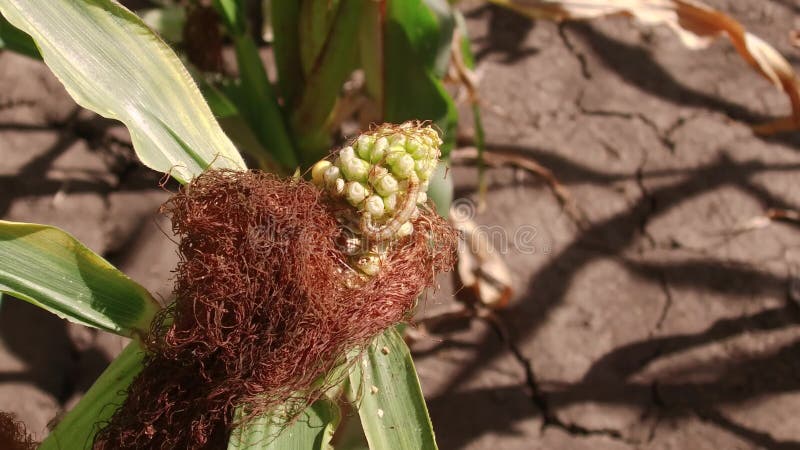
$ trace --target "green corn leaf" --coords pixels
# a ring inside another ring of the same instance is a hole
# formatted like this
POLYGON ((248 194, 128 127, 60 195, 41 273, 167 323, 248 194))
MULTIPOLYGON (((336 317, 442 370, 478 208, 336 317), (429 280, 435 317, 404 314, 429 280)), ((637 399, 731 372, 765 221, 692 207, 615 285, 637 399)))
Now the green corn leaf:
POLYGON ((213 114, 218 120, 224 118, 241 116, 238 109, 232 100, 223 91, 204 79, 202 74, 195 74, 195 78, 198 82, 200 89, 213 114))
POLYGON ((437 448, 433 430, 411 356, 408 348, 399 333, 394 329, 389 329, 371 343, 362 359, 351 371, 350 379, 362 425, 371 450, 412 450, 437 448))
POLYGON ((34 59, 41 59, 41 56, 32 38, 28 35, 12 25, 4 18, 0 16, 0 48, 5 49, 22 54, 34 59))
POLYGON ((270 153, 269 157, 281 163, 284 169, 291 171, 297 167, 298 163, 291 139, 288 134, 284 119, 262 61, 255 41, 249 33, 242 0, 214 0, 214 6, 221 15, 234 44, 241 82, 237 95, 228 95, 237 105, 238 109, 265 149, 270 153))
MULTIPOLYGON (((330 0, 326 1, 299 1, 298 31, 299 37, 299 54, 303 72, 306 76, 314 70, 320 55, 323 51, 327 42, 333 35, 332 31, 341 5, 346 2, 339 0, 330 0)), ((357 3, 361 1, 350 0, 349 3, 357 3)))
MULTIPOLYGON (((340 411, 338 406, 334 401, 323 397, 303 411, 295 420, 287 424, 282 424, 274 419, 282 414, 267 415, 257 418, 234 430, 229 441, 228 450, 321 450, 331 448, 330 443, 340 420, 340 411)), ((237 418, 241 418, 241 410, 237 410, 237 418)))
POLYGON ((159 34, 162 38, 171 43, 181 43, 183 40, 183 31, 186 25, 186 8, 178 5, 168 5, 163 7, 138 10, 137 13, 142 19, 146 25, 159 34))
POLYGON ((457 113, 453 100, 445 89, 441 78, 446 64, 446 55, 449 50, 454 22, 450 8, 445 0, 382 0, 383 5, 372 2, 369 16, 365 17, 360 36, 361 62, 365 72, 368 91, 381 105, 383 112, 383 120, 394 123, 417 119, 432 120, 442 132, 443 143, 442 152, 445 157, 454 145, 457 113), (383 46, 375 44, 383 41, 383 46))
POLYGON ((383 40, 384 31, 383 27, 384 17, 383 2, 367 2, 364 9, 358 35, 359 57, 359 63, 364 71, 366 92, 372 99, 378 103, 379 109, 383 112, 384 90, 384 84, 382 67, 384 55, 383 40))
POLYGON ((301 92, 292 106, 291 117, 291 126, 303 164, 310 165, 325 156, 331 144, 330 131, 328 124, 332 112, 337 102, 342 85, 357 66, 357 41, 360 18, 366 2, 359 0, 351 0, 342 2, 303 2, 309 4, 318 5, 301 9, 301 25, 307 22, 317 23, 309 26, 310 30, 301 29, 300 37, 301 47, 306 48, 306 41, 312 41, 307 45, 318 50, 314 55, 306 55, 306 59, 312 59, 308 63, 304 74, 305 82, 301 92), (311 15, 311 19, 304 16, 311 15))
POLYGON ((104 371, 74 408, 61 419, 56 427, 40 445, 39 450, 86 450, 91 449, 94 436, 99 430, 102 424, 110 418, 117 408, 125 400, 125 391, 143 367, 144 350, 138 341, 132 341, 114 361, 104 371))
POLYGON ((429 181, 428 198, 434 202, 438 214, 445 218, 449 217, 449 212, 453 199, 454 193, 453 176, 447 176, 448 168, 446 164, 440 162, 437 166, 429 181))
POLYGON ((274 34, 273 39, 273 46, 278 78, 278 91, 285 105, 292 105, 304 82, 304 79, 300 56, 300 45, 298 32, 301 1, 277 1, 270 1, 271 11, 271 21, 274 34))
POLYGON ((62 82, 70 94, 79 104, 104 116, 122 121, 129 129, 136 152, 144 164, 156 170, 169 173, 181 182, 187 182, 211 165, 222 168, 244 169, 245 165, 239 154, 216 122, 194 82, 173 51, 134 14, 113 0, 0 0, 0 12, 15 26, 32 36, 41 51, 44 61, 62 82))
MULTIPOLYGON (((478 153, 478 189, 479 201, 482 206, 485 202, 488 186, 486 177, 484 156, 485 150, 485 131, 483 125, 481 108, 476 95, 470 95, 470 102, 473 118, 473 125, 475 132, 475 143, 478 153)), ((471 42, 466 25, 465 19, 460 11, 454 11, 456 22, 456 31, 458 34, 460 50, 463 61, 464 67, 469 70, 475 70, 475 57, 472 51, 471 42)))
POLYGON ((457 28, 457 19, 456 14, 461 14, 453 8, 447 0, 424 0, 424 2, 435 18, 437 35, 434 48, 426 51, 425 56, 433 59, 426 59, 424 63, 426 67, 431 68, 436 76, 440 79, 445 77, 449 66, 450 56, 450 49, 452 42, 454 30, 457 28))
POLYGON ((44 225, 0 221, 0 291, 30 302, 68 320, 122 335, 131 336, 144 333, 149 329, 151 320, 160 307, 147 291, 64 231, 44 225))

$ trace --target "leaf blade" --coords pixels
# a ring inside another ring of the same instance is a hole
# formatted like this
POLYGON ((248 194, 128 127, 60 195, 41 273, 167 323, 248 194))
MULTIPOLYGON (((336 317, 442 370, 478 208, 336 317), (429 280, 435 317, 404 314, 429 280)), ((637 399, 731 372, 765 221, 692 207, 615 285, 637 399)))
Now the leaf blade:
POLYGON ((41 56, 32 38, 17 28, 12 25, 4 18, 0 16, 0 49, 7 49, 22 54, 31 58, 41 60, 41 56))
MULTIPOLYGON (((293 421, 288 424, 283 424, 274 416, 266 415, 256 418, 233 431, 228 445, 228 450, 290 450, 327 449, 340 420, 340 411, 338 406, 333 400, 323 397, 307 408, 293 421)), ((237 416, 241 418, 239 409, 237 416)))
POLYGON ((440 128, 444 144, 440 147, 445 158, 455 143, 457 112, 453 99, 445 88, 439 73, 442 69, 440 55, 449 53, 451 38, 453 24, 442 18, 442 5, 435 11, 423 0, 387 0, 383 25, 383 41, 382 68, 365 67, 366 71, 378 69, 383 81, 382 93, 383 119, 388 122, 399 123, 409 120, 432 120, 440 128))
POLYGON ((350 374, 352 388, 361 391, 361 397, 357 408, 371 450, 402 450, 437 449, 434 432, 409 350, 399 333, 392 328, 376 338, 369 346, 363 358, 350 374))
POLYGON ((282 113, 260 56, 256 43, 249 32, 242 0, 214 0, 213 4, 224 20, 223 21, 233 41, 240 75, 240 83, 237 95, 231 97, 236 103, 241 114, 249 124, 254 134, 269 153, 265 158, 269 156, 281 164, 284 170, 291 172, 298 166, 298 159, 282 113))
POLYGON ((153 317, 160 307, 147 291, 70 235, 57 228, 41 225, 0 221, 0 291, 30 302, 71 321, 127 336, 144 333, 148 330, 153 317))
POLYGON ((12 24, 33 37, 39 48, 45 62, 60 80, 73 98, 81 105, 106 117, 120 120, 129 128, 136 153, 144 164, 158 171, 169 173, 182 182, 187 182, 211 165, 221 168, 246 169, 243 160, 217 123, 194 82, 173 51, 134 14, 112 0, 69 1, 65 0, 0 0, 0 11, 12 24), (177 135, 200 159, 191 157, 185 153, 185 146, 175 140, 177 135))
POLYGON ((143 366, 144 351, 139 341, 132 341, 117 358, 115 358, 73 409, 69 411, 41 444, 38 450, 61 450, 66 448, 87 450, 92 447, 93 439, 103 422, 109 419, 115 411, 114 405, 121 405, 125 397, 125 391, 143 366))

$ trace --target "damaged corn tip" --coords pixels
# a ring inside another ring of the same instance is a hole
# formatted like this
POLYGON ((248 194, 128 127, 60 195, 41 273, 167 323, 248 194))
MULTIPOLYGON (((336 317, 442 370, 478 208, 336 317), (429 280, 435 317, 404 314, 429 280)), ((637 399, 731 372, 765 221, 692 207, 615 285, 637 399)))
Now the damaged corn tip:
POLYGON ((380 270, 381 262, 380 256, 374 253, 371 253, 358 258, 356 264, 359 270, 360 270, 365 274, 369 276, 373 276, 377 274, 380 270))
MULTIPOLYGON (((442 142, 438 134, 431 126, 411 120, 400 125, 384 124, 359 136, 348 145, 341 149, 333 162, 324 160, 314 165, 311 172, 313 182, 333 194, 342 195, 342 190, 349 201, 356 207, 371 193, 379 195, 384 201, 384 211, 389 212, 395 210, 395 206, 408 188, 410 179, 419 184, 418 202, 423 204, 426 199, 427 183, 436 167, 440 154, 439 148, 442 142), (359 182, 368 194, 359 201, 360 191, 351 182, 359 182), (351 188, 359 191, 351 196, 351 188)), ((377 205, 376 200, 372 200, 372 206, 377 205)), ((360 205, 364 211, 367 205, 360 205)))
MULTIPOLYGON (((442 141, 436 131, 429 125, 414 120, 398 125, 384 124, 360 135, 340 150, 332 161, 324 160, 314 165, 311 171, 312 182, 336 198, 341 198, 354 207, 357 218, 361 237, 380 246, 391 241, 411 235, 414 229, 411 221, 419 216, 418 206, 427 202, 427 191, 430 178, 438 163, 442 141)), ((350 262, 365 275, 372 276, 379 271, 381 258, 384 252, 376 252, 374 245, 371 251, 354 255, 350 262)))

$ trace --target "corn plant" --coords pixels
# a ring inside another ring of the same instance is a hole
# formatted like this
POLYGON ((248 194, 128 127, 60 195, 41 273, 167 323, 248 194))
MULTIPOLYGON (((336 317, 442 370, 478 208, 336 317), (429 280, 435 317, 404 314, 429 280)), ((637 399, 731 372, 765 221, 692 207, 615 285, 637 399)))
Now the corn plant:
MULTIPOLYGON (((462 83, 471 91, 479 159, 483 148, 479 104, 469 73, 473 63, 462 19, 445 0, 268 1, 277 79, 271 83, 259 54, 259 46, 245 12, 245 0, 213 0, 210 9, 175 9, 179 32, 164 30, 165 37, 191 39, 192 20, 212 18, 203 31, 209 32, 220 22, 235 51, 238 76, 209 75, 204 63, 189 66, 137 16, 112 0, 0 0, 0 46, 44 60, 79 104, 106 117, 118 119, 128 127, 136 153, 144 164, 188 185, 181 199, 195 201, 189 192, 214 192, 227 181, 236 180, 236 186, 252 182, 242 154, 258 168, 285 175, 304 170, 320 192, 346 212, 336 220, 350 224, 354 232, 345 239, 347 260, 358 281, 380 277, 385 260, 392 259, 390 240, 407 238, 416 231, 412 222, 430 193, 442 212, 447 210, 451 187, 436 169, 435 159, 446 157, 454 142, 455 106, 443 83, 451 59, 462 83), (337 142, 339 125, 349 106, 340 91, 356 69, 364 73, 364 90, 372 108, 369 120, 397 123, 428 119, 440 133, 416 123, 375 129, 344 146, 335 156, 323 159, 337 142)), ((77 323, 134 338, 74 409, 61 420, 41 448, 88 448, 112 416, 116 405, 136 402, 121 395, 145 368, 154 367, 152 352, 144 352, 154 328, 172 329, 173 321, 147 291, 61 230, 43 225, 0 222, 0 290, 77 323)), ((327 448, 343 421, 342 398, 356 411, 369 448, 435 448, 434 436, 407 347, 394 329, 390 329, 351 351, 338 366, 313 381, 299 398, 283 392, 284 404, 264 400, 264 396, 240 395, 227 448, 327 448)), ((782 56, 730 18, 695 0, 634 1, 492 0, 530 16, 554 20, 585 19, 619 13, 674 27, 689 46, 699 46, 715 34, 727 34, 745 60, 792 99, 793 115, 755 129, 767 133, 796 128, 800 120, 797 76, 782 56)), ((168 208, 175 218, 183 211, 176 199, 168 208)), ((195 235, 177 222, 178 229, 188 241, 195 235)), ((187 60, 197 62, 187 44, 187 60)), ((275 180, 258 178, 258 185, 275 180)))
MULTIPOLYGON (((431 127, 410 123, 399 128, 380 128, 362 136, 331 159, 316 164, 311 174, 328 201, 349 203, 363 239, 372 243, 351 254, 350 266, 357 271, 345 289, 379 280, 399 257, 391 251, 393 241, 415 235, 433 237, 436 230, 416 231, 442 221, 431 216, 412 225, 426 199, 427 187, 442 178, 433 176, 436 161, 451 148, 454 106, 442 85, 443 70, 431 50, 449 47, 451 30, 442 24, 442 17, 421 0, 390 2, 384 10, 372 1, 273 3, 274 44, 279 76, 276 86, 270 83, 245 19, 243 1, 220 0, 213 3, 235 48, 240 77, 217 86, 198 74, 201 90, 176 54, 134 14, 112 0, 2 0, 0 34, 4 46, 44 60, 79 105, 127 125, 136 154, 146 166, 165 173, 186 185, 185 199, 216 177, 217 187, 234 178, 239 187, 249 180, 244 159, 214 117, 242 120, 256 136, 258 146, 241 147, 260 167, 287 174, 320 160, 332 145, 332 116, 341 86, 356 67, 364 69, 372 98, 380 107, 380 119, 397 123, 413 119, 429 119, 443 132, 444 143, 431 127), (302 52, 299 45, 301 29, 306 30, 302 52)), ((155 366, 149 340, 154 330, 175 329, 181 316, 168 314, 146 290, 62 230, 44 225, 0 222, 0 290, 75 322, 134 339, 108 367, 78 405, 63 418, 39 448, 116 448, 143 444, 104 440, 116 419, 115 407, 137 401, 122 394, 137 380, 148 380, 141 372, 155 366)), ((303 385, 297 396, 278 388, 280 395, 243 395, 234 416, 225 423, 236 428, 226 438, 228 448, 328 448, 342 417, 339 398, 345 397, 358 415, 369 448, 435 448, 435 439, 407 346, 392 326, 413 306, 413 296, 371 289, 391 306, 401 297, 407 304, 377 329, 390 329, 333 359, 338 365, 303 385)), ((142 422, 140 432, 156 447, 169 430, 151 430, 153 422, 142 422)), ((280 183, 295 196, 301 180, 280 183)), ((415 261, 432 247, 421 238, 415 261)), ((421 289, 433 272, 421 270, 421 289)), ((257 183, 260 187, 278 179, 266 178, 257 183)))

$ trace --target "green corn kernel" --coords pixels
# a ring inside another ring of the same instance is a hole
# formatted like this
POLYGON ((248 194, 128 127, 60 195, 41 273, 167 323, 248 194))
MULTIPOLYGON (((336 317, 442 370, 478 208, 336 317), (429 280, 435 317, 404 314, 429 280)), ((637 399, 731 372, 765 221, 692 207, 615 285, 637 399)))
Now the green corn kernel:
POLYGON ((364 207, 365 212, 369 214, 374 218, 380 218, 384 213, 385 207, 383 198, 377 195, 372 195, 365 200, 364 207))
POLYGON ((325 185, 329 187, 333 187, 338 179, 341 179, 341 172, 339 168, 333 165, 328 165, 328 166, 323 173, 323 178, 325 185))
POLYGON ((383 197, 384 207, 385 211, 389 212, 393 212, 396 208, 397 202, 397 194, 392 194, 387 196, 383 197))
POLYGON ((367 190, 364 185, 355 181, 351 181, 345 184, 345 196, 350 203, 354 206, 356 206, 362 202, 369 194, 367 190))
POLYGON ((403 154, 393 163, 391 165, 391 171, 397 178, 401 179, 405 179, 409 177, 414 171, 415 165, 415 161, 411 156, 407 154, 403 154))
POLYGON ((402 238, 408 236, 410 236, 413 232, 413 224, 410 222, 405 222, 400 227, 396 233, 396 237, 398 238, 402 238))
POLYGON ((366 181, 371 166, 368 162, 358 158, 354 158, 348 161, 341 160, 340 162, 342 171, 345 177, 349 181, 366 181))
POLYGON ((376 191, 382 196, 388 196, 394 194, 398 191, 399 187, 398 182, 395 177, 389 174, 386 174, 378 180, 373 185, 376 191))
POLYGON ((401 146, 391 146, 386 153, 385 161, 388 166, 393 164, 404 155, 406 155, 406 149, 401 146))
POLYGON ((376 140, 376 136, 367 134, 361 134, 358 138, 355 144, 358 156, 362 159, 366 160, 370 158, 369 157, 372 147, 376 140))
POLYGON ((420 180, 428 180, 433 171, 435 167, 434 162, 429 159, 423 159, 415 161, 415 170, 420 180))
POLYGON ((398 134, 393 134, 389 139, 391 146, 396 146, 405 147, 407 140, 407 139, 405 134, 397 133, 398 134))
POLYGON ((375 186, 381 178, 389 173, 387 169, 381 166, 375 165, 370 171, 368 178, 369 183, 375 186))
POLYGON ((417 140, 412 140, 405 146, 411 156, 416 160, 426 160, 431 157, 430 153, 430 147, 419 143, 417 140))
POLYGON ((384 137, 379 137, 371 147, 368 152, 368 156, 363 159, 368 160, 374 162, 372 163, 379 162, 384 157, 385 153, 389 147, 389 141, 384 137))
POLYGON ((353 160, 356 156, 354 149, 350 146, 346 146, 340 150, 339 155, 340 160, 345 163, 353 160))

